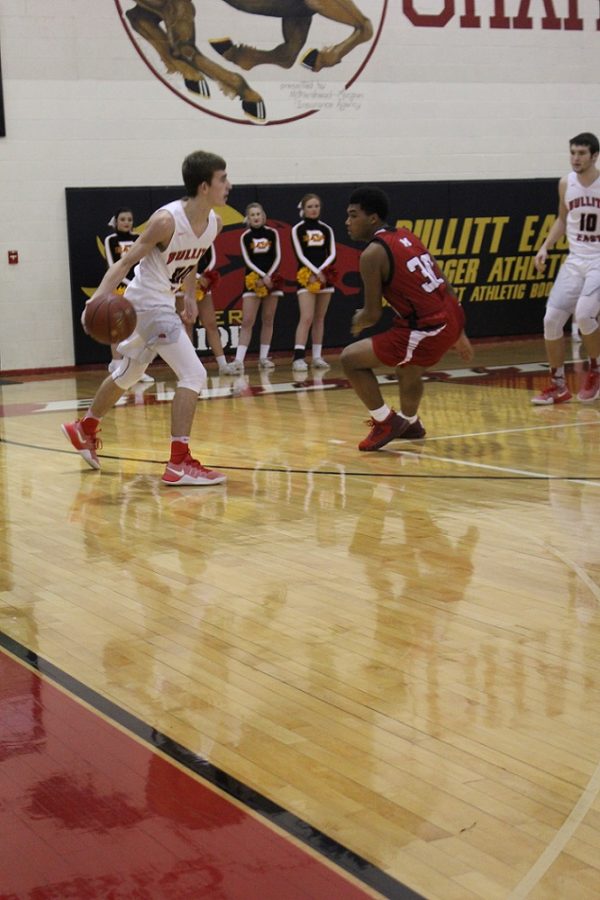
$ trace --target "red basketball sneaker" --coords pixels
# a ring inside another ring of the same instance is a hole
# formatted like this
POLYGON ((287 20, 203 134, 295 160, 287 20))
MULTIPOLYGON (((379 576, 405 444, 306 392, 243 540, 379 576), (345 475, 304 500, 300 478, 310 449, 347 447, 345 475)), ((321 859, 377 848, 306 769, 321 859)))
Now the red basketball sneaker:
POLYGON ((566 386, 559 386, 552 380, 549 385, 539 394, 531 398, 531 403, 535 405, 547 405, 558 404, 570 401, 572 397, 571 393, 566 386))
POLYGON ((189 486, 194 485, 198 486, 219 484, 226 480, 226 475, 207 468, 199 461, 192 458, 189 452, 183 461, 179 463, 169 461, 162 477, 162 482, 169 486, 189 486))
POLYGON ((415 422, 410 424, 406 430, 401 436, 401 439, 406 440, 418 440, 424 438, 426 435, 426 430, 419 418, 415 422))
POLYGON ((590 369, 587 373, 583 384, 577 396, 579 401, 584 402, 590 402, 596 400, 600 395, 600 370, 596 369, 590 369))
POLYGON ((392 410, 386 419, 382 422, 378 422, 372 419, 368 420, 368 424, 371 425, 371 430, 365 439, 359 443, 358 448, 361 451, 376 451, 391 441, 403 437, 405 433, 411 425, 407 420, 392 410))
POLYGON ((83 420, 76 420, 75 422, 62 424, 61 429, 72 445, 82 457, 90 467, 100 470, 100 462, 97 455, 97 451, 102 448, 102 443, 98 436, 98 431, 96 430, 88 434, 84 429, 82 425, 83 420))

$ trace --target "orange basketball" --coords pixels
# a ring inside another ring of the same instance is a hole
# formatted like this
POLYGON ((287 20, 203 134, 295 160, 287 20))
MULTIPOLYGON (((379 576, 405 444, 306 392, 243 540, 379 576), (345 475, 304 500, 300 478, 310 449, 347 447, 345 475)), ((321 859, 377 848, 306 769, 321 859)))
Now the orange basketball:
POLYGON ((103 344, 110 344, 117 343, 130 336, 135 328, 137 319, 135 310, 131 302, 121 295, 114 295, 106 299, 98 298, 86 304, 84 322, 87 333, 96 341, 103 344))

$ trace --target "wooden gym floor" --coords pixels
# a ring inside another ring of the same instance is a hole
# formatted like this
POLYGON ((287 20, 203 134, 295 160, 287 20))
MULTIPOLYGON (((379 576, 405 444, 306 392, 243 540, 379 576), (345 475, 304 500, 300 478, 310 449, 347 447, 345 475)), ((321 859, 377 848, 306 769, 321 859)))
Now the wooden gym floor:
MULTIPOLYGON (((395 443, 379 453, 360 454, 355 445, 366 434, 365 413, 344 380, 337 359, 321 378, 297 381, 286 358, 266 377, 249 361, 245 378, 210 379, 210 391, 199 402, 192 443, 193 454, 229 475, 226 486, 166 489, 159 481, 168 447, 171 372, 155 365, 156 384, 137 388, 103 421, 102 473, 90 470, 68 446, 58 427, 87 405, 105 372, 97 370, 33 378, 5 375, 0 390, 0 865, 0 898, 296 898, 423 897, 441 900, 600 897, 600 547, 600 401, 540 409, 529 402, 547 377, 541 340, 479 344, 475 368, 466 370, 450 354, 428 382, 422 407, 427 440, 395 443)), ((574 389, 582 367, 574 344, 569 376, 574 389)), ((381 371, 384 395, 397 406, 395 383, 381 371)))

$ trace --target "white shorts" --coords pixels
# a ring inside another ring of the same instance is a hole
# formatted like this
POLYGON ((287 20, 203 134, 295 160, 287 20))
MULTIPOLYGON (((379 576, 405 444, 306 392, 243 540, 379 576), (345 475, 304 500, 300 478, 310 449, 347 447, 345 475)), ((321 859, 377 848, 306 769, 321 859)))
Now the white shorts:
POLYGON ((547 306, 573 314, 580 297, 592 297, 595 293, 597 301, 600 305, 600 253, 592 259, 584 259, 569 255, 561 267, 551 290, 547 306))
POLYGON ((206 376, 206 370, 198 356, 179 316, 174 309, 161 308, 139 311, 136 328, 131 336, 118 344, 117 350, 125 357, 133 360, 145 369, 158 354, 171 368, 177 376, 179 385, 194 390, 201 390, 206 376))

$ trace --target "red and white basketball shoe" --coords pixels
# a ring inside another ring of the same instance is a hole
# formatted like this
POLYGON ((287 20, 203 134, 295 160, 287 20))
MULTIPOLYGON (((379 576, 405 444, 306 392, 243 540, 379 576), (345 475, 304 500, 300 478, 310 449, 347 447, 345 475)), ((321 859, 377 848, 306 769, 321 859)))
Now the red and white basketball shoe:
POLYGON ((169 486, 196 486, 215 485, 226 481, 226 475, 207 468, 199 461, 192 458, 189 452, 182 462, 178 463, 171 461, 167 463, 162 479, 163 483, 169 486))
POLYGON ((548 405, 564 403, 570 401, 572 396, 566 385, 560 386, 552 381, 542 392, 531 399, 531 403, 535 405, 548 405))
POLYGON ((83 420, 79 419, 74 422, 62 424, 61 429, 74 448, 82 457, 90 467, 99 470, 100 468, 100 462, 97 455, 97 451, 102 448, 102 443, 98 436, 98 432, 95 428, 90 434, 85 431, 82 424, 83 420))
POLYGON ((586 374, 583 384, 577 396, 578 400, 582 402, 590 402, 596 400, 600 395, 600 370, 596 369, 590 369, 586 374))

